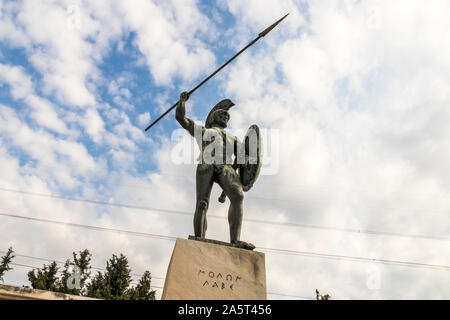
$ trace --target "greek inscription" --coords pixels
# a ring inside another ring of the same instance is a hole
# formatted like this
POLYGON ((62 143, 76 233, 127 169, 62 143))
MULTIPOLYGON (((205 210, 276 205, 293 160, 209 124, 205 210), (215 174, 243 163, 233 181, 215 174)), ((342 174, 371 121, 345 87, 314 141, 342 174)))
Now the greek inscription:
POLYGON ((208 287, 215 288, 223 290, 228 289, 234 291, 234 286, 238 281, 242 281, 242 277, 238 275, 234 276, 231 274, 226 274, 225 279, 222 273, 208 270, 204 270, 198 269, 198 278, 203 277, 202 281, 204 280, 202 287, 208 287), (223 281, 219 281, 220 278, 223 281), (206 280, 204 279, 206 276, 206 280))

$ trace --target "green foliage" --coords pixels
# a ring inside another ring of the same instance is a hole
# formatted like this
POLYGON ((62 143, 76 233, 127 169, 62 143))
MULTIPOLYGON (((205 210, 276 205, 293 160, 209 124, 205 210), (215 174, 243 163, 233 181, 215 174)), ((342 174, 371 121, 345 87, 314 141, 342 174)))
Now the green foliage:
POLYGON ((107 261, 106 272, 99 272, 91 279, 91 253, 87 250, 80 251, 78 255, 74 251, 72 260, 67 260, 65 264, 60 278, 57 277, 58 269, 56 262, 54 262, 48 266, 44 265, 44 268, 37 271, 37 273, 33 270, 28 273, 28 278, 33 288, 77 295, 88 296, 94 298, 112 300, 155 300, 155 291, 151 289, 151 274, 147 270, 135 287, 130 286, 131 282, 131 270, 129 266, 127 258, 122 254, 119 256, 114 255, 107 261), (79 284, 79 288, 73 288, 74 281, 70 287, 70 283, 74 280, 75 273, 74 267, 78 267, 79 284))
POLYGON ((13 269, 9 267, 9 265, 15 256, 13 255, 14 251, 13 251, 12 247, 10 247, 7 252, 6 255, 1 258, 0 267, 0 281, 4 282, 3 281, 3 277, 6 272, 13 269))
POLYGON ((35 274, 35 270, 28 271, 28 278, 32 286, 32 288, 36 289, 54 291, 58 291, 58 280, 57 275, 58 271, 58 267, 56 262, 52 262, 49 266, 45 265, 42 269, 38 269, 35 274))
POLYGON ((88 286, 86 295, 93 298, 104 299, 108 299, 104 297, 106 296, 105 292, 108 292, 109 289, 105 288, 105 283, 106 283, 102 273, 98 272, 92 280, 88 286))
POLYGON ((91 271, 90 261, 92 256, 87 249, 79 252, 79 256, 73 251, 73 260, 67 260, 65 263, 63 272, 61 277, 58 283, 58 291, 64 293, 76 295, 84 295, 86 291, 86 283, 90 277, 91 271), (72 288, 75 283, 71 278, 78 270, 80 278, 79 285, 79 289, 77 288, 69 289, 68 283, 72 282, 72 288), (76 267, 77 269, 73 268, 76 267))
POLYGON ((151 275, 149 271, 146 271, 140 280, 136 287, 129 289, 129 293, 128 291, 130 301, 131 300, 155 300, 155 291, 151 289, 150 284, 151 286, 151 275))
POLYGON ((97 298, 111 300, 155 300, 155 291, 151 289, 151 275, 149 271, 146 271, 141 278, 138 284, 134 287, 130 287, 131 281, 131 270, 129 267, 127 258, 122 253, 119 257, 115 255, 107 262, 106 272, 102 273, 98 272, 87 288, 87 296, 97 298))
POLYGON ((111 259, 107 263, 106 271, 103 275, 99 272, 88 287, 88 296, 112 300, 112 299, 116 300, 127 299, 127 290, 131 282, 131 270, 128 265, 128 260, 124 255, 120 254, 120 256, 113 255, 111 259), (91 286, 96 289, 95 290, 91 289, 91 286))

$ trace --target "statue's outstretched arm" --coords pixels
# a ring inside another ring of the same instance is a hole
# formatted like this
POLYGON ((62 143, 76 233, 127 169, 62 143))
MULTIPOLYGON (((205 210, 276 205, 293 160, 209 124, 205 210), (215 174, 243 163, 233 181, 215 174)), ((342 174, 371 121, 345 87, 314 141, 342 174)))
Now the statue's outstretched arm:
POLYGON ((194 123, 191 119, 187 118, 185 114, 186 114, 185 103, 188 100, 189 96, 187 92, 182 92, 184 93, 181 93, 179 102, 176 109, 176 119, 184 129, 186 129, 193 137, 194 135, 194 123))

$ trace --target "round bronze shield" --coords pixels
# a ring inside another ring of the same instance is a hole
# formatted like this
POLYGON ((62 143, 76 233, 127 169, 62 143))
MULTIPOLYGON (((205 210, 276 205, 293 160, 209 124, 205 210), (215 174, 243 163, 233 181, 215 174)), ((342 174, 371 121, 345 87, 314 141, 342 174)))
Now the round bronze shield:
POLYGON ((249 191, 257 179, 259 175, 262 165, 262 140, 259 128, 256 124, 249 127, 244 139, 245 149, 245 159, 244 163, 239 165, 239 173, 241 182, 243 186, 243 191, 249 191))

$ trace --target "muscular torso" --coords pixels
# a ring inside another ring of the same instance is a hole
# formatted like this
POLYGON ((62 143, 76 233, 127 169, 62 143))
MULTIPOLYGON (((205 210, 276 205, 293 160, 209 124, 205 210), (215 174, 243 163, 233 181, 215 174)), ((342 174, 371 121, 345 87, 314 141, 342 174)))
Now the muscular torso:
POLYGON ((195 136, 197 143, 201 151, 201 163, 210 164, 226 164, 233 165, 233 156, 237 147, 238 139, 223 129, 215 127, 211 128, 204 128, 206 127, 196 125, 195 132, 197 133, 195 136), (203 132, 200 137, 199 132, 203 132))

